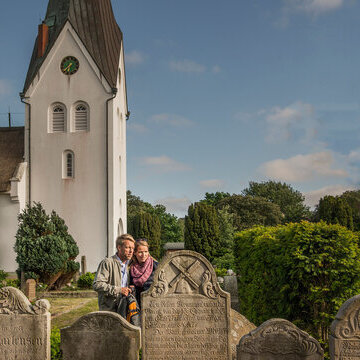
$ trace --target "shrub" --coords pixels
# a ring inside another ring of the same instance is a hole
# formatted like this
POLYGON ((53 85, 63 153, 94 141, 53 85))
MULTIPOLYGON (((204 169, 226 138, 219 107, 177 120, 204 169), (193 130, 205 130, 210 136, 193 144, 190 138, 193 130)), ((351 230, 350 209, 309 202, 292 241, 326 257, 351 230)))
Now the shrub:
POLYGON ((318 339, 323 344, 327 343, 329 327, 342 303, 360 291, 360 271, 358 235, 339 225, 329 225, 323 222, 317 223, 304 222, 274 227, 258 227, 238 233, 235 239, 235 259, 239 281, 239 296, 241 312, 252 321, 258 325, 269 318, 278 317, 284 318, 289 320, 318 339))
POLYGON ((88 272, 80 276, 77 282, 78 287, 84 289, 91 289, 95 276, 95 274, 90 272, 88 272))
POLYGON ((62 353, 60 347, 61 338, 60 337, 60 329, 56 327, 54 327, 51 331, 50 337, 51 349, 51 360, 62 360, 62 353))
POLYGON ((68 233, 68 229, 63 220, 53 211, 49 217, 40 203, 34 203, 33 206, 28 205, 24 211, 18 215, 19 224, 14 248, 17 255, 16 259, 19 265, 20 271, 24 272, 26 278, 34 278, 52 287, 57 280, 61 283, 61 276, 69 277, 69 271, 76 272, 74 269, 79 268, 79 264, 75 266, 73 261, 79 252, 78 248, 72 236, 68 233))

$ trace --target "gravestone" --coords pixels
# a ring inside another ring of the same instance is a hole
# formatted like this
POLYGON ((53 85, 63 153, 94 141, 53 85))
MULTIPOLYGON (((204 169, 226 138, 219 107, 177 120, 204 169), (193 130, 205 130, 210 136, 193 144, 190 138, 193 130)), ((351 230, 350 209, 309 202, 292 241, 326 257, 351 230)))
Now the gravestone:
POLYGON ((18 289, 11 287, 5 287, 0 289, 0 360, 50 360, 50 312, 49 314, 50 305, 48 301, 43 299, 37 301, 33 306, 29 301, 25 295, 18 289))
POLYGON ((30 279, 26 280, 25 290, 25 294, 29 300, 30 301, 32 301, 36 299, 36 281, 33 279, 30 279))
POLYGON ((239 311, 239 305, 238 290, 237 277, 234 275, 226 275, 228 276, 224 276, 224 280, 223 287, 224 291, 229 292, 231 297, 231 308, 237 311, 239 311))
POLYGON ((351 360, 360 359, 360 326, 359 322, 360 316, 360 295, 356 295, 344 303, 339 310, 334 321, 332 323, 330 329, 329 343, 330 347, 330 358, 333 360, 351 360))
POLYGON ((237 360, 319 360, 323 359, 323 351, 319 343, 313 338, 305 332, 298 329, 295 325, 288 321, 283 319, 272 319, 265 322, 257 328, 241 338, 240 342, 237 349, 237 360))
POLYGON ((81 317, 71 326, 61 329, 61 347, 64 360, 100 360, 115 360, 119 359, 128 360, 137 360, 140 347, 140 328, 130 324, 117 313, 105 311, 100 311, 87 314, 81 317))
POLYGON ((231 308, 230 315, 231 338, 231 342, 232 358, 234 360, 236 360, 236 349, 239 342, 242 337, 243 336, 247 334, 256 328, 256 326, 247 319, 247 318, 236 311, 232 309, 231 308))
POLYGON ((87 267, 86 256, 82 256, 81 259, 81 275, 82 275, 86 274, 87 270, 87 267))
POLYGON ((142 351, 143 360, 193 360, 227 360, 231 359, 230 332, 230 295, 222 290, 216 280, 216 275, 211 265, 205 257, 193 251, 183 250, 170 253, 164 258, 156 271, 153 283, 148 291, 142 293, 142 351))

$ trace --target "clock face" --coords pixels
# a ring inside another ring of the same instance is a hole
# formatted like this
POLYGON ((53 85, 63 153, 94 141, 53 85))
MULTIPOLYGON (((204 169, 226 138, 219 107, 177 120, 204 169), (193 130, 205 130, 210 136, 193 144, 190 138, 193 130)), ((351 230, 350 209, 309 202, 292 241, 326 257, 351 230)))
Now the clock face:
POLYGON ((60 67, 62 72, 66 75, 71 75, 77 72, 79 68, 79 62, 75 57, 71 56, 66 56, 62 61, 60 67))

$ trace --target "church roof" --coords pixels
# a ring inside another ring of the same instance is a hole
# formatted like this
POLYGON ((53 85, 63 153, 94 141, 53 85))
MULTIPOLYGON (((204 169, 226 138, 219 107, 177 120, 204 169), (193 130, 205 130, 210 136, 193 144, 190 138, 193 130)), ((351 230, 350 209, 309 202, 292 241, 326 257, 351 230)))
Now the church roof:
POLYGON ((25 93, 39 70, 44 60, 54 44, 66 22, 69 21, 104 76, 112 88, 116 86, 118 71, 122 33, 116 22, 112 9, 111 0, 49 0, 46 16, 44 21, 49 27, 49 40, 44 56, 37 58, 37 45, 38 37, 36 40, 25 83, 23 92, 25 93))
POLYGON ((23 162, 24 156, 24 127, 0 127, 0 193, 9 191, 11 185, 10 180, 14 175, 18 167, 19 163, 23 162))

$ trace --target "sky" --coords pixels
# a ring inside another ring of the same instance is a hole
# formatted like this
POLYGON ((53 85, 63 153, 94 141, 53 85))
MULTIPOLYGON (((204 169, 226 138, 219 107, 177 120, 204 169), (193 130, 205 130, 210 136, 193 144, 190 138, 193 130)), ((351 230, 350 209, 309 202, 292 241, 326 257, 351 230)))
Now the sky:
MULTIPOLYGON (((305 195, 307 204, 314 206, 322 196, 339 194, 347 190, 360 188, 360 0, 112 0, 115 16, 124 35, 128 99, 131 115, 127 123, 127 184, 132 193, 153 204, 164 204, 168 211, 178 216, 184 216, 190 203, 203 199, 206 192, 222 191, 239 194, 252 181, 274 180, 288 183, 305 195)), ((24 107, 17 96, 22 90, 38 26, 45 15, 48 0, 15 0, 4 4, 0 14, 0 126, 8 126, 8 110, 12 113, 12 125, 24 125, 24 107)))

